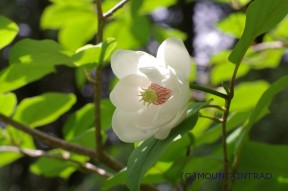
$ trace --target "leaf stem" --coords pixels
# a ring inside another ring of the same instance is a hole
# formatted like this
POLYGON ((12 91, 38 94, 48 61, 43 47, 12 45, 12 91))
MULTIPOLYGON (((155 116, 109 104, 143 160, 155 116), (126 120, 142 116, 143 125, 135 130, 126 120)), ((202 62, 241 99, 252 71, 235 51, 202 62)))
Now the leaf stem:
MULTIPOLYGON (((240 64, 241 63, 237 63, 235 66, 232 77, 230 83, 230 87, 228 96, 225 100, 225 108, 226 110, 223 115, 222 132, 222 145, 224 161, 224 172, 228 174, 229 172, 229 165, 227 147, 227 141, 226 143, 227 135, 227 121, 230 109, 232 98, 233 100, 234 94, 234 88, 237 74, 240 64)), ((226 191, 231 191, 232 189, 228 179, 226 178, 224 178, 223 186, 223 190, 226 191)))
POLYGON ((222 93, 214 90, 212 89, 211 89, 201 86, 194 84, 190 84, 190 88, 193 89, 202 91, 216 96, 220 97, 224 99, 227 99, 228 97, 228 95, 222 93))

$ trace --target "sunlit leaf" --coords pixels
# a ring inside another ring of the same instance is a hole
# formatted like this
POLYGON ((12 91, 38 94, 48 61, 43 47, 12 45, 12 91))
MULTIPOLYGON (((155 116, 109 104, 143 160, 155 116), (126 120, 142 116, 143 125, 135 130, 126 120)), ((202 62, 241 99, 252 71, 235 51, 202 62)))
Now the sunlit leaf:
POLYGON ((20 102, 17 109, 15 114, 13 117, 16 121, 21 122, 30 126, 31 127, 36 127, 48 124, 56 120, 63 114, 69 110, 76 101, 76 97, 72 94, 52 93, 46 93, 39 96, 28 98, 26 98, 20 102))
POLYGON ((236 45, 231 54, 229 60, 234 63, 240 63, 244 56, 248 48, 256 36, 257 36, 268 31, 281 21, 285 17, 288 12, 288 0, 254 0, 249 6, 247 10, 246 19, 246 23, 244 31, 242 37, 236 45))
POLYGON ((30 166, 30 169, 34 174, 41 175, 48 177, 57 177, 68 178, 76 169, 76 164, 68 161, 64 161, 58 160, 51 158, 45 157, 43 157, 39 159, 30 166))
POLYGON ((46 75, 55 71, 53 66, 52 65, 32 64, 15 64, 3 69, 0 73, 0 93, 11 91, 26 85, 43 77, 46 75))
POLYGON ((244 29, 245 23, 245 14, 241 13, 235 13, 230 15, 223 20, 220 21, 217 25, 217 26, 220 30, 224 32, 232 35, 237 38, 240 38, 244 29), (231 27, 232 26, 234 27, 231 27))
POLYGON ((0 105, 1 105, 0 109, 0 113, 6 115, 6 116, 10 116, 13 113, 17 103, 17 98, 15 94, 13 93, 8 93, 4 94, 0 94, 0 105))
POLYGON ((19 29, 16 23, 13 22, 5 17, 1 16, 0 17, 0 49, 1 49, 7 45, 14 39, 17 34, 19 29))
POLYGON ((103 42, 96 45, 93 45, 89 44, 82 47, 78 49, 74 55, 72 57, 73 61, 74 61, 76 66, 84 66, 82 65, 92 64, 92 66, 95 66, 99 64, 100 63, 104 64, 108 62, 112 54, 116 48, 117 44, 114 38, 107 38, 109 39, 105 39, 103 42))
POLYGON ((10 64, 20 64, 18 63, 29 64, 56 65, 60 64, 71 65, 72 63, 70 59, 70 56, 72 53, 64 49, 61 45, 54 41, 50 40, 39 40, 26 39, 19 41, 16 45, 12 47, 9 57, 9 60, 10 64))
POLYGON ((93 5, 92 1, 81 1, 72 0, 68 1, 53 1, 54 3, 45 9, 41 19, 41 27, 44 29, 56 29, 60 30, 59 35, 59 39, 60 43, 64 45, 67 48, 73 51, 82 46, 89 40, 91 40, 96 33, 97 29, 97 19, 93 5))

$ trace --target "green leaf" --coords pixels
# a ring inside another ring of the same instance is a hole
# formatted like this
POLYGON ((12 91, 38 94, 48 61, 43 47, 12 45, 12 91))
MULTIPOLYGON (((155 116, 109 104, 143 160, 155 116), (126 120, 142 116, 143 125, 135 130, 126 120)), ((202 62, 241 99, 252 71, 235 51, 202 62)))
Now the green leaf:
POLYGON ((257 103, 257 104, 250 117, 249 124, 251 125, 258 121, 260 118, 264 116, 264 114, 267 114, 269 110, 268 108, 272 101, 275 95, 288 88, 288 76, 284 76, 272 84, 270 86, 263 94, 257 103))
POLYGON ((76 164, 68 161, 64 161, 58 160, 51 158, 45 157, 43 157, 39 159, 31 165, 30 166, 30 171, 34 173, 34 174, 41 175, 48 177, 61 177, 67 179, 77 168, 76 164))
MULTIPOLYGON (((75 137, 80 135, 84 132, 89 131, 90 128, 94 127, 94 117, 95 113, 94 108, 94 104, 90 103, 89 103, 71 115, 66 122, 63 129, 63 132, 66 140, 71 140, 75 137)), ((113 113, 115 108, 109 99, 103 99, 100 106, 102 115, 101 116, 101 126, 103 131, 107 129, 111 126, 111 121, 113 113)))
POLYGON ((84 147, 86 147, 91 149, 95 149, 96 144, 95 137, 95 128, 91 128, 87 130, 86 129, 83 133, 82 131, 79 135, 75 135, 71 140, 68 141, 79 145, 80 145, 84 147))
POLYGON ((101 63, 103 64, 109 60, 111 55, 116 48, 117 44, 115 40, 116 39, 110 38, 107 39, 103 41, 104 42, 96 45, 93 45, 89 44, 84 46, 80 48, 75 52, 77 53, 73 55, 72 58, 74 61, 76 66, 82 66, 88 64, 93 64, 94 67, 97 64, 101 63))
POLYGON ((188 116, 181 124, 174 128, 173 128, 168 137, 164 140, 159 140, 152 137, 145 141, 140 144, 132 153, 129 158, 127 168, 127 185, 131 190, 135 191, 139 190, 139 186, 142 178, 146 172, 160 157, 172 142, 175 141, 182 136, 188 131, 193 128, 197 121, 198 117, 198 113, 199 109, 205 105, 206 105, 211 101, 201 103, 199 102, 191 105, 190 109, 187 116, 188 116))
POLYGON ((236 13, 229 15, 229 16, 222 20, 217 24, 217 26, 220 30, 224 32, 232 35, 237 38, 240 38, 244 29, 245 23, 245 18, 246 18, 245 14, 241 13, 236 13), (231 27, 232 26, 234 27, 231 27))
POLYGON ((81 1, 72 0, 68 1, 53 1, 54 4, 47 7, 42 15, 41 22, 41 27, 44 29, 60 29, 59 36, 59 40, 61 44, 73 51, 85 44, 89 40, 91 40, 96 33, 98 27, 97 24, 97 19, 93 5, 92 1, 81 1))
POLYGON ((0 49, 1 49, 7 45, 14 39, 17 34, 19 30, 18 25, 5 17, 1 16, 0 17, 0 49))
POLYGON ((125 183, 127 176, 127 169, 125 168, 123 169, 111 177, 107 179, 102 187, 103 191, 107 191, 116 186, 121 185, 125 185, 125 183))
POLYGON ((17 103, 17 98, 15 94, 13 93, 8 93, 4 94, 0 94, 0 105, 1 105, 0 109, 0 113, 6 115, 4 116, 9 116, 13 113, 17 103))
POLYGON ((118 48, 127 49, 134 49, 146 45, 147 41, 148 43, 150 32, 150 23, 146 17, 137 15, 135 18, 132 18, 128 11, 123 13, 116 18, 115 17, 115 21, 108 23, 104 29, 104 39, 110 38, 111 37, 115 38, 117 42, 118 48))
POLYGON ((1 152, 0 154, 1 158, 0 163, 0 167, 7 165, 13 162, 21 157, 22 155, 18 153, 6 152, 1 152))
POLYGON ((252 125, 262 118, 264 116, 269 113, 269 106, 271 103, 274 97, 275 96, 282 91, 288 88, 288 76, 284 76, 282 77, 272 84, 270 86, 262 95, 258 101, 251 115, 250 115, 248 123, 244 126, 241 132, 237 141, 236 146, 235 152, 237 155, 241 151, 242 147, 246 140, 247 136, 249 133, 252 127, 252 125))
POLYGON ((233 190, 237 191, 248 190, 287 190, 287 184, 280 183, 280 177, 288 177, 288 169, 287 165, 288 155, 287 151, 288 147, 287 145, 270 145, 268 144, 249 141, 244 144, 239 161, 238 167, 239 171, 243 173, 247 172, 260 173, 270 173, 271 179, 257 179, 252 177, 250 180, 248 179, 245 180, 245 184, 243 184, 243 180, 235 181, 235 185, 233 186, 233 190))
MULTIPOLYGON (((209 144, 214 142, 218 140, 222 135, 222 127, 221 123, 220 125, 216 125, 199 135, 195 136, 195 145, 198 146, 204 144, 209 144)), ((227 121, 227 132, 228 132, 238 127, 243 124, 246 119, 250 116, 251 112, 249 110, 248 112, 244 112, 234 113, 230 114, 227 121)))
POLYGON ((53 66, 49 65, 29 64, 15 64, 3 69, 0 73, 0 93, 11 91, 26 85, 43 77, 46 75, 55 71, 53 66))
POLYGON ((171 37, 177 37, 183 40, 185 40, 187 37, 187 35, 183 32, 179 30, 156 25, 152 25, 151 29, 152 34, 158 42, 162 42, 168 38, 171 37))
MULTIPOLYGON (((150 13, 156 9, 159 8, 168 7, 173 5, 176 4, 177 1, 175 0, 169 0, 153 1, 147 1, 143 0, 143 2, 139 10, 138 10, 140 14, 146 14, 150 13)), ((140 0, 135 0, 138 1, 140 0)))
POLYGON ((281 21, 285 17, 288 12, 288 0, 254 0, 249 6, 247 10, 245 28, 243 34, 241 38, 234 48, 230 56, 229 55, 229 60, 234 63, 239 64, 243 58, 248 48, 256 36, 257 36, 268 31, 281 21))
POLYGON ((72 94, 54 93, 46 93, 39 96, 24 99, 20 103, 13 118, 17 121, 28 125, 31 127, 36 127, 48 124, 54 121, 71 108, 76 101, 76 97, 72 94))
POLYGON ((9 60, 10 64, 16 64, 20 63, 29 64, 55 65, 60 64, 71 65, 73 66, 71 61, 70 58, 71 52, 70 52, 66 50, 59 44, 54 41, 50 40, 40 40, 24 39, 19 42, 14 46, 11 49, 10 55, 9 56, 9 60))
MULTIPOLYGON (((260 81, 244 82, 243 82, 236 86, 235 89, 233 100, 230 107, 231 111, 244 112, 250 110, 254 107, 255 107, 257 101, 261 96, 264 91, 269 87, 269 85, 266 81, 258 80, 260 81)), ((207 99, 209 99, 213 98, 213 104, 220 105, 224 105, 224 101, 222 98, 216 97, 212 95, 207 95, 207 99)))
MULTIPOLYGON (((247 54, 247 56, 242 60, 246 63, 245 64, 254 69, 274 68, 278 67, 278 66, 281 61, 283 55, 285 51, 285 48, 282 48, 278 49, 270 49, 264 50, 260 52, 257 52, 252 49, 248 49, 247 54)), ((242 67, 241 65, 240 69, 242 67)))

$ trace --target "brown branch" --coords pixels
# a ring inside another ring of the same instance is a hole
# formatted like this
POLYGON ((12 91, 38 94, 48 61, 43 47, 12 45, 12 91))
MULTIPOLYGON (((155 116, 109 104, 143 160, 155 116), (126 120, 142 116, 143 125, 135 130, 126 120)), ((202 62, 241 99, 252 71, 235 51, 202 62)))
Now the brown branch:
POLYGON ((76 163, 80 168, 107 178, 111 176, 113 175, 111 174, 105 170, 98 167, 90 163, 81 163, 79 162, 66 157, 57 155, 53 155, 47 152, 41 150, 23 149, 20 148, 16 146, 0 146, 0 152, 10 152, 19 153, 29 157, 36 158, 43 157, 52 158, 58 160, 76 163))
POLYGON ((121 1, 108 11, 103 15, 105 19, 109 18, 111 16, 118 10, 124 6, 129 0, 123 0, 121 1))
POLYGON ((17 129, 22 131, 30 135, 36 139, 40 142, 41 142, 52 147, 59 148, 61 148, 68 151, 73 152, 80 154, 89 156, 90 158, 95 159, 96 157, 96 152, 90 149, 65 141, 56 137, 51 136, 36 129, 34 129, 18 122, 2 114, 0 114, 0 121, 1 121, 12 126, 17 129))

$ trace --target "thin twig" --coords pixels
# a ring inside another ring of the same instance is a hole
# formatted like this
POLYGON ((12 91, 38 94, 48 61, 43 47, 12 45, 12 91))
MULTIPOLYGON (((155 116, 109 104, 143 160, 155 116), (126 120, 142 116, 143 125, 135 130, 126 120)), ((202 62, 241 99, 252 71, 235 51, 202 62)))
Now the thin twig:
POLYGON ((211 108, 215 108, 222 112, 225 112, 226 110, 227 109, 218 105, 207 105, 205 106, 204 106, 200 109, 211 108))
POLYGON ((192 89, 199 90, 213 95, 226 99, 229 97, 227 95, 217 91, 201 86, 194 84, 190 84, 190 88, 192 89))
MULTIPOLYGON (((224 161, 224 172, 228 174, 229 172, 229 165, 227 149, 227 141, 226 143, 227 133, 226 131, 227 127, 227 121, 230 109, 232 98, 233 100, 234 94, 234 90, 237 73, 240 65, 240 63, 239 63, 235 65, 235 66, 232 77, 230 83, 230 87, 228 97, 229 98, 225 99, 225 106, 226 110, 223 115, 222 132, 222 142, 224 161)), ((229 180, 226 178, 224 178, 223 190, 225 191, 229 191, 233 188, 231 188, 231 184, 229 184, 229 180)))
POLYGON ((129 0, 123 0, 121 1, 108 11, 105 13, 104 14, 104 18, 106 19, 111 16, 118 10, 126 4, 129 0))
POLYGON ((217 123, 222 123, 223 121, 222 120, 217 118, 204 115, 200 113, 199 112, 199 117, 200 117, 212 120, 217 123))
POLYGON ((111 176, 113 175, 111 174, 105 170, 98 167, 90 163, 81 163, 78 161, 73 160, 69 158, 58 155, 54 155, 47 152, 41 150, 23 149, 20 148, 16 146, 0 146, 0 152, 10 152, 19 153, 29 157, 36 158, 43 157, 52 158, 58 160, 70 162, 77 164, 80 168, 99 175, 107 178, 111 176))
POLYGON ((0 114, 0 121, 1 121, 12 126, 17 129, 22 131, 30 135, 39 141, 52 147, 65 149, 65 150, 76 153, 89 156, 90 158, 95 159, 96 157, 96 152, 90 149, 77 145, 78 144, 69 143, 61 139, 52 136, 42 132, 36 129, 34 129, 30 127, 20 123, 2 114, 0 114))

